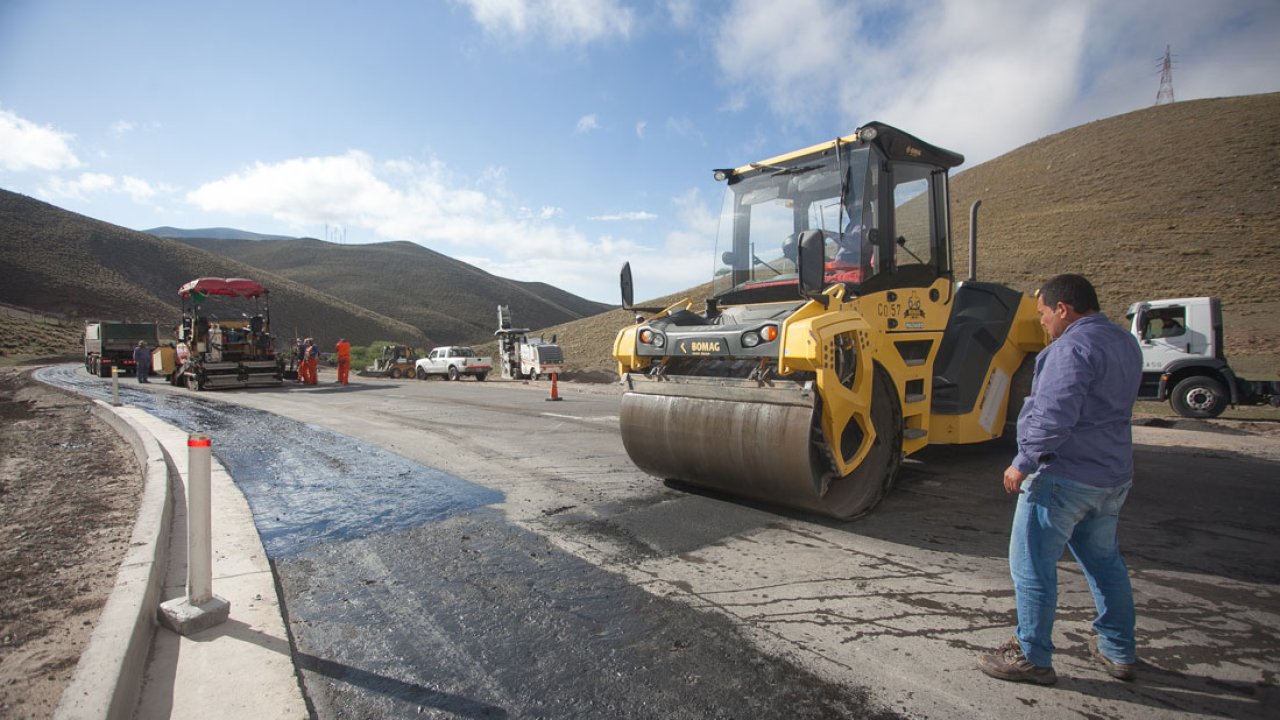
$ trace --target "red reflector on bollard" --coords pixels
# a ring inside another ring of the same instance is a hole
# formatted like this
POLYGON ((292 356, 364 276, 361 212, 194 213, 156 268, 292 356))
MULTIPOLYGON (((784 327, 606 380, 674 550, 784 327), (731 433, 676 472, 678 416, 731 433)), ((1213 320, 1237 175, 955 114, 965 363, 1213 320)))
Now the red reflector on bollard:
POLYGON ((202 439, 188 439, 188 447, 211 447, 211 440, 207 438, 202 439))

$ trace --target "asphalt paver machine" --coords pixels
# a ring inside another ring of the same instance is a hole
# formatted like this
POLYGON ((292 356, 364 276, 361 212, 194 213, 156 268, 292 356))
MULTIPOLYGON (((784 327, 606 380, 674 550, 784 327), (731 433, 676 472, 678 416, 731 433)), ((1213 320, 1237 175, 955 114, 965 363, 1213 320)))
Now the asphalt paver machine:
POLYGON ((256 281, 239 278, 198 278, 179 287, 183 314, 176 345, 175 369, 171 382, 196 390, 247 387, 279 386, 284 374, 284 358, 276 353, 271 332, 268 290, 256 281))

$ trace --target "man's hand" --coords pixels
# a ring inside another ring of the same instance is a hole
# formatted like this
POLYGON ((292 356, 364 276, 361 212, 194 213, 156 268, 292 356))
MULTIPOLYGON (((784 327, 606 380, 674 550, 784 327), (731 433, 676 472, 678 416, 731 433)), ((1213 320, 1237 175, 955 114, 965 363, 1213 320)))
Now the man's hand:
POLYGON ((1017 493, 1021 491, 1021 486, 1027 475, 1011 465, 1004 471, 1003 478, 1003 485, 1007 493, 1017 493))

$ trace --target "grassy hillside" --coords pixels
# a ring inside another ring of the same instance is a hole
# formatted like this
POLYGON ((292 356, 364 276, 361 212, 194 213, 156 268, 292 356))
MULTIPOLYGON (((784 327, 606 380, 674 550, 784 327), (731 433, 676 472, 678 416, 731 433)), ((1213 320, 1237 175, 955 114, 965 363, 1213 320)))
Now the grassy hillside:
POLYGON ((177 288, 185 282, 203 276, 253 278, 268 287, 277 337, 292 339, 294 331, 315 336, 323 347, 331 346, 341 334, 357 344, 387 337, 403 338, 407 342, 425 344, 429 341, 414 327, 312 289, 291 280, 169 240, 84 217, 16 193, 0 190, 0 299, 0 303, 78 323, 84 319, 130 319, 176 326, 179 320, 177 288))
POLYGON ((518 325, 525 327, 543 327, 593 315, 609 308, 542 283, 524 283, 501 278, 413 243, 399 242, 342 246, 314 239, 259 241, 186 238, 181 242, 267 270, 414 326, 437 343, 477 343, 491 337, 497 326, 497 305, 508 304, 518 325))
POLYGON ((952 180, 953 226, 957 240, 956 268, 967 267, 968 207, 979 197, 979 276, 1029 291, 1054 272, 1080 271, 1096 281, 1107 313, 1116 319, 1130 302, 1148 298, 1217 294, 1228 308, 1275 300, 1274 270, 1280 263, 1280 93, 1186 102, 1149 108, 1083 125, 1042 139, 959 174, 952 180))
MULTIPOLYGON (((1242 374, 1280 378, 1280 301, 1275 296, 1275 268, 1280 265, 1280 94, 1262 95, 1186 102, 1154 107, 1091 123, 1038 140, 952 177, 952 221, 957 279, 967 275, 968 207, 980 197, 978 277, 1031 293, 1047 278, 1061 272, 1080 272, 1091 278, 1098 288, 1104 311, 1114 320, 1123 320, 1123 310, 1135 300, 1215 294, 1224 300, 1226 351, 1242 374)), ((614 368, 610 353, 615 332, 632 319, 624 311, 617 311, 547 329, 565 345, 568 369, 578 372, 609 372, 614 368)), ((706 288, 686 292, 700 305, 706 288)))

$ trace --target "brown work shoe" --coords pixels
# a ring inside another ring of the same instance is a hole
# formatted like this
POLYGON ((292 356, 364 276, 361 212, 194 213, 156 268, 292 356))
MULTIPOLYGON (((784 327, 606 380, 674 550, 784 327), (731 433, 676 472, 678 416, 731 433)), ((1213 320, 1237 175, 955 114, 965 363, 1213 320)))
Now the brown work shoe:
POLYGON ((1091 655, 1102 663, 1109 675, 1114 678, 1125 681, 1132 681, 1134 678, 1134 664, 1126 664, 1114 662, 1101 653, 1099 646, 1099 639, 1097 635, 1093 635, 1090 639, 1089 644, 1091 655))
POLYGON ((999 647, 992 653, 981 655, 978 660, 978 668, 987 675, 998 679, 1017 682, 1029 682, 1044 685, 1050 685, 1056 682, 1056 673, 1052 667, 1042 667, 1031 664, 1026 658, 1016 637, 1012 637, 1010 641, 999 647))

